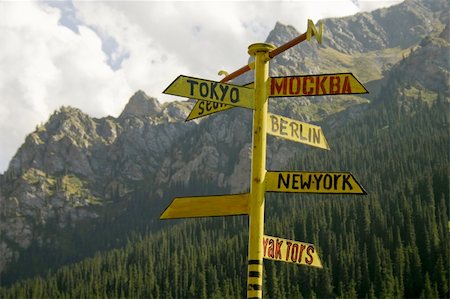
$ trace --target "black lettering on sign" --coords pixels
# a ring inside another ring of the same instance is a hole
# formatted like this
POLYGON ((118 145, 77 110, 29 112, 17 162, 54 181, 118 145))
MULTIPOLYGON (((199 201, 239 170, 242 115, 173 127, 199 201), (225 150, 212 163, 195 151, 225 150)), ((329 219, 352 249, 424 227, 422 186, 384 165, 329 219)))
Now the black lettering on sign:
POLYGON ((320 188, 320 183, 322 179, 323 175, 321 174, 318 175, 318 176, 314 174, 314 176, 316 184, 316 190, 319 190, 320 188))
POLYGON ((207 97, 209 93, 209 88, 207 83, 203 82, 201 82, 199 86, 199 91, 201 96, 203 97, 207 97))
POLYGON ((300 139, 304 141, 309 139, 303 135, 303 129, 304 129, 303 125, 300 125, 300 139))
POLYGON ((239 102, 239 89, 235 87, 232 87, 230 93, 230 99, 232 103, 236 103, 239 102))
POLYGON ((275 115, 270 115, 272 128, 272 131, 275 132, 279 130, 278 119, 275 115))
POLYGON ((287 174, 286 179, 286 181, 283 177, 283 174, 281 173, 279 173, 278 178, 278 189, 280 189, 281 185, 282 182, 285 188, 289 188, 290 174, 287 174))
POLYGON ((193 96, 194 94, 194 87, 197 83, 198 85, 198 82, 194 80, 188 79, 187 82, 190 83, 190 95, 193 96))
POLYGON ((342 189, 345 190, 346 190, 346 186, 350 187, 349 188, 349 190, 352 190, 353 188, 350 182, 349 181, 349 180, 351 176, 350 174, 346 174, 348 175, 344 175, 343 178, 342 189))
POLYGON ((286 128, 286 124, 288 124, 288 121, 287 121, 282 118, 280 118, 280 135, 284 135, 284 136, 288 135, 286 131, 285 131, 287 127, 286 128))
POLYGON ((330 190, 333 186, 333 180, 330 174, 325 174, 323 180, 323 185, 324 189, 330 190))
POLYGON ((211 82, 211 89, 210 98, 213 99, 215 98, 216 100, 220 99, 218 97, 217 91, 216 93, 216 88, 218 83, 216 82, 211 82))
POLYGON ((300 176, 302 175, 294 173, 292 176, 292 189, 294 189, 298 190, 300 188, 299 184, 300 186, 300 176))
POLYGON ((318 129, 313 129, 313 141, 311 142, 315 143, 320 144, 321 129, 320 128, 318 129))
MULTIPOLYGON (((299 131, 299 126, 296 122, 292 122, 288 125, 291 127, 291 137, 294 137, 298 139, 300 138, 299 131)), ((301 123, 300 126, 301 128, 301 123)))
POLYGON ((222 102, 225 98, 225 96, 228 90, 229 86, 225 85, 219 85, 220 88, 222 92, 222 95, 220 99, 222 102))
POLYGON ((303 180, 304 176, 302 175, 300 175, 301 181, 301 189, 310 189, 311 183, 311 175, 306 175, 308 178, 308 180, 304 179, 303 180))
POLYGON ((204 106, 206 101, 200 101, 199 106, 200 112, 199 110, 199 115, 203 115, 204 111, 204 106))

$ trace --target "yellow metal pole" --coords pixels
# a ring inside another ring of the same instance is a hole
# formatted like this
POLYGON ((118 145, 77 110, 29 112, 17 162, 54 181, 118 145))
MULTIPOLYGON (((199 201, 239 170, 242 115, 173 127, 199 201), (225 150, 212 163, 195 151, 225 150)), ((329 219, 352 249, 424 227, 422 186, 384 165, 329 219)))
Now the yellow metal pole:
POLYGON ((253 138, 250 199, 249 206, 249 231, 248 254, 248 269, 247 292, 247 298, 262 298, 263 280, 263 246, 262 242, 264 231, 264 182, 266 171, 266 122, 268 110, 268 98, 266 90, 266 84, 268 80, 269 59, 269 52, 275 48, 273 45, 262 43, 249 45, 248 53, 255 58, 255 94, 254 98, 255 104, 255 108, 253 116, 253 138))

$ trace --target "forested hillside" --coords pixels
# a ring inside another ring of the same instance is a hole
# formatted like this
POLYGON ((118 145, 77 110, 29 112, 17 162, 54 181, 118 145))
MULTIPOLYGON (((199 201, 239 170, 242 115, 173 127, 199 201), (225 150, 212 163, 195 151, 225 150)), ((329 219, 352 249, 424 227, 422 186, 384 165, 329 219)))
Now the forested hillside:
MULTIPOLYGON (((332 151, 299 151, 288 168, 293 170, 352 171, 369 192, 368 196, 332 196, 273 194, 267 196, 265 234, 313 243, 318 247, 324 268, 318 269, 265 260, 265 276, 264 293, 266 298, 338 297, 345 298, 365 297, 374 298, 448 298, 449 234, 447 225, 449 212, 448 155, 449 142, 448 129, 448 100, 440 94, 429 104, 418 97, 405 99, 388 88, 380 96, 384 99, 374 103, 358 118, 339 128, 324 128, 332 151)), ((97 253, 94 257, 35 278, 17 282, 10 287, 0 289, 0 298, 76 298, 80 297, 175 298, 237 298, 245 296, 247 235, 247 217, 241 216, 186 220, 153 234, 137 233, 123 248, 97 253)), ((85 235, 82 242, 96 242, 85 235)), ((142 211, 136 209, 136 217, 143 217, 142 211)))

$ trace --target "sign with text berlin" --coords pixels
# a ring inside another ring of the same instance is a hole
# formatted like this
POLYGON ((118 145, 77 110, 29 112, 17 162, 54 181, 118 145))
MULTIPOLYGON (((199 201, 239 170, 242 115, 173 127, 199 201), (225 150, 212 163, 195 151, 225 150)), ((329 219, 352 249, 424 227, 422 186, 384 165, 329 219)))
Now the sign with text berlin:
POLYGON ((307 123, 302 122, 285 117, 270 113, 268 113, 267 122, 267 133, 274 136, 309 145, 320 148, 329 150, 330 148, 326 140, 321 127, 307 123))

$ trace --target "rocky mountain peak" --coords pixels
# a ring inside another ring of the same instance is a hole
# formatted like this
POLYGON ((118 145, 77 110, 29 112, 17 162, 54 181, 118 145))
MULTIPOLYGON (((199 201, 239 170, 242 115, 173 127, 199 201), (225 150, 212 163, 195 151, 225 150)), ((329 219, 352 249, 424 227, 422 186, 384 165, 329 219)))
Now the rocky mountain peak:
POLYGON ((125 118, 129 116, 147 116, 151 117, 158 116, 162 111, 161 105, 157 99, 152 97, 147 96, 143 90, 139 90, 132 96, 119 117, 120 118, 125 118))

